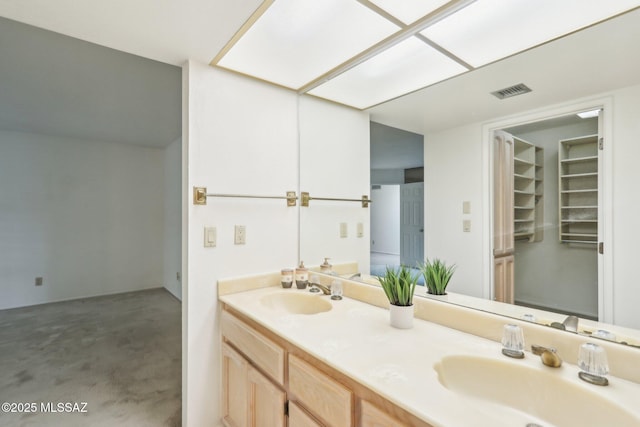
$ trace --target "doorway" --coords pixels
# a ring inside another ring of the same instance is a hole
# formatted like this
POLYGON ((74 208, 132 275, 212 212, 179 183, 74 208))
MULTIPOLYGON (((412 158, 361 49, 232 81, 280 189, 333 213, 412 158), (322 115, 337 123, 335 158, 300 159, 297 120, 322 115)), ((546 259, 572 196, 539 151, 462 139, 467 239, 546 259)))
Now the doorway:
POLYGON ((387 266, 398 266, 402 264, 414 267, 418 260, 423 260, 424 250, 423 214, 424 208, 424 169, 424 139, 422 135, 395 128, 378 123, 370 122, 370 169, 371 195, 373 202, 371 206, 371 275, 383 275, 387 266))
MULTIPOLYGON (((574 113, 512 126, 504 126, 499 130, 511 145, 508 160, 513 171, 505 177, 506 198, 511 200, 510 210, 504 216, 504 221, 512 221, 511 245, 509 250, 495 256, 496 272, 493 283, 508 287, 494 290, 494 299, 501 300, 506 294, 514 304, 598 320, 600 291, 602 287, 598 253, 602 224, 602 173, 602 151, 599 146, 602 123, 596 108, 592 117, 581 117, 574 113), (498 261, 512 255, 513 270, 506 269, 498 261), (505 279, 505 272, 512 275, 505 279)), ((496 197, 500 192, 500 186, 496 184, 494 198, 494 234, 499 231, 496 197)), ((500 161, 495 161, 493 167, 497 176, 500 161)), ((498 177, 493 184, 500 182, 498 177)))

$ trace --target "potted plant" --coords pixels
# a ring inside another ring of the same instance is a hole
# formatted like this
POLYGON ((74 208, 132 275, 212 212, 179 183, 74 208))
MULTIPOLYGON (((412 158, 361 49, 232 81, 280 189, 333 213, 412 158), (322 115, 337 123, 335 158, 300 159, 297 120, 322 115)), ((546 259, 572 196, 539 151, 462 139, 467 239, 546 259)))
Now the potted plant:
POLYGON ((419 273, 413 273, 412 269, 403 265, 397 269, 390 267, 386 268, 385 275, 379 278, 382 287, 390 303, 390 320, 391 326, 403 329, 407 329, 413 327, 413 299, 415 288, 419 277, 419 273))
POLYGON ((437 258, 432 261, 426 260, 426 262, 421 265, 421 269, 429 294, 438 295, 446 295, 446 288, 456 268, 455 264, 449 266, 444 262, 437 258))

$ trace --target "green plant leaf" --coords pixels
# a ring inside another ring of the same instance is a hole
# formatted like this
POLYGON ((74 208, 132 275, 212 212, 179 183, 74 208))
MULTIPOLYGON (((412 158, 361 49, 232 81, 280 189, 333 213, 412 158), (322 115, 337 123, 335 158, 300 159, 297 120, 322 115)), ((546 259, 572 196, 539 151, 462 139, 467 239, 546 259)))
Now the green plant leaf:
POLYGON ((449 266, 444 262, 437 258, 432 261, 428 259, 421 265, 419 265, 425 280, 425 285, 427 286, 429 293, 436 295, 444 295, 446 292, 446 288, 456 268, 455 264, 449 266))

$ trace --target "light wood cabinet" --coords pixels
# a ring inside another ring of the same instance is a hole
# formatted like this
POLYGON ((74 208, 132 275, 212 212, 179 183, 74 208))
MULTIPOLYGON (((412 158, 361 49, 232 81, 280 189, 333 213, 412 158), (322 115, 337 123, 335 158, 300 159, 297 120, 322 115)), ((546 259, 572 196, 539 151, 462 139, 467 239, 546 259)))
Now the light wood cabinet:
POLYGON ((348 427, 353 425, 353 393, 343 385, 294 355, 289 356, 289 390, 293 399, 300 403, 315 416, 325 422, 327 426, 338 427, 348 427))
POLYGON ((498 258, 494 258, 494 300, 512 304, 514 303, 514 255, 506 256, 498 258))
POLYGON ((494 144, 494 257, 512 254, 514 249, 514 179, 513 175, 514 167, 514 144, 513 137, 505 132, 499 131, 495 133, 494 144))
POLYGON ((285 409, 286 393, 257 370, 241 355, 226 343, 222 343, 222 351, 223 405, 223 425, 230 427, 286 427, 285 409))
POLYGON ((223 399, 222 405, 223 415, 222 419, 225 426, 234 427, 246 427, 248 424, 248 372, 249 366, 247 361, 237 352, 224 342, 222 345, 222 377, 223 399))
POLYGON ((309 414, 300 406, 294 402, 289 402, 289 427, 324 427, 322 424, 309 414))
POLYGON ((249 367, 248 376, 249 412, 249 427, 286 427, 286 417, 285 413, 286 393, 263 375, 253 367, 249 367))
POLYGON ((250 360, 277 383, 283 386, 284 382, 284 373, 285 365, 284 361, 285 353, 284 349, 227 311, 222 311, 221 324, 223 336, 229 341, 250 360))
POLYGON ((426 423, 395 405, 352 379, 321 362, 282 338, 241 314, 224 307, 222 314, 222 392, 223 425, 230 427, 384 427, 431 427, 426 423), (281 385, 276 378, 284 378, 281 385))
POLYGON ((403 423, 380 409, 366 400, 361 400, 361 406, 360 427, 408 427, 408 425, 403 423))
POLYGON ((598 235, 598 135, 589 135, 559 141, 559 209, 560 227, 559 238, 562 243, 589 243, 596 244, 598 235))

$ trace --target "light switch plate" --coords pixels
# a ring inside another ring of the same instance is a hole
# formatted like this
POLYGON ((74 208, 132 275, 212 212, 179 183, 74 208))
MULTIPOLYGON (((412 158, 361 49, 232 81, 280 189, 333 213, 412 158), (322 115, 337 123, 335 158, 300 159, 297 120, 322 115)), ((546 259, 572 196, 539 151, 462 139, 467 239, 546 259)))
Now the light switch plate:
POLYGON ((470 232, 471 230, 471 220, 463 220, 463 232, 470 232))
POLYGON ((234 240, 236 245, 242 245, 246 244, 246 227, 243 225, 236 225, 235 228, 234 240))
POLYGON ((363 223, 359 222, 358 224, 357 222, 357 236, 358 238, 362 238, 364 235, 364 228, 363 223))
POLYGON ((340 224, 340 238, 344 238, 348 237, 348 228, 347 223, 343 222, 341 223, 340 224))
POLYGON ((471 212, 471 208, 470 201, 463 201, 463 209, 462 207, 463 212, 461 213, 466 214, 470 214, 471 212))
POLYGON ((205 227, 204 230, 204 247, 216 247, 217 243, 217 232, 216 227, 205 227))

